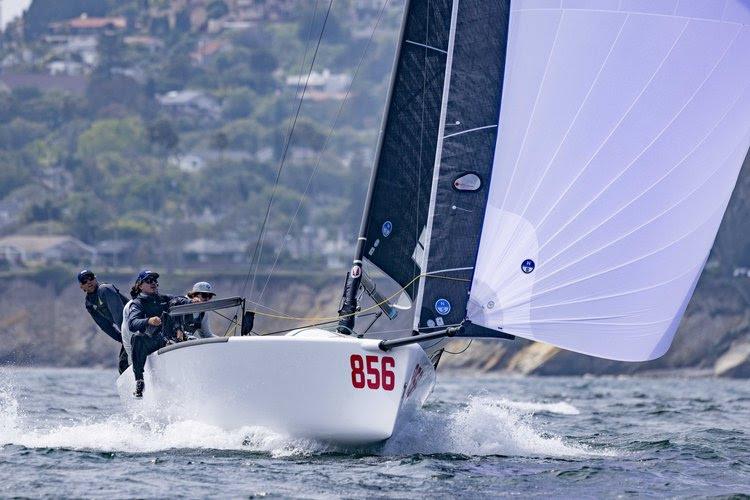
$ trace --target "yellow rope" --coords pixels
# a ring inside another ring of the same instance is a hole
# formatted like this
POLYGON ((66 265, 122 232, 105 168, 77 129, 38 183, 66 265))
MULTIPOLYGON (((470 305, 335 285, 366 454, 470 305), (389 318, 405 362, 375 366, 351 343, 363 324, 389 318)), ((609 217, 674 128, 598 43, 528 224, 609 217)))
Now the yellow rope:
POLYGON ((344 315, 328 317, 299 317, 266 313, 254 311, 254 315, 277 319, 301 321, 331 321, 364 313, 378 308, 383 304, 387 303, 398 295, 420 278, 425 277, 435 278, 456 281, 468 282, 468 279, 456 278, 438 275, 433 275, 429 273, 423 273, 415 277, 408 283, 393 294, 382 301, 362 310, 344 315))

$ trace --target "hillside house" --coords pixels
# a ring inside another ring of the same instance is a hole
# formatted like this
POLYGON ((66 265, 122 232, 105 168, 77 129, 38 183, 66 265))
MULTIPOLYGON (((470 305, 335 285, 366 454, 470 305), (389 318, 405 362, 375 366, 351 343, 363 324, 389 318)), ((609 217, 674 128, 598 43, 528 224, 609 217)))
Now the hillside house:
POLYGON ((209 264, 212 266, 223 264, 237 265, 246 261, 247 243, 239 241, 223 241, 207 239, 198 239, 188 243, 183 246, 183 256, 186 263, 193 264, 209 264))
POLYGON ((214 120, 219 118, 221 111, 221 107, 217 100, 205 92, 197 90, 183 90, 181 91, 171 91, 156 97, 163 109, 174 117, 180 117, 180 116, 193 118, 214 120))
POLYGON ((127 21, 125 17, 120 16, 112 17, 88 17, 84 12, 81 16, 63 21, 50 23, 49 27, 52 33, 59 34, 86 35, 97 35, 126 29, 127 25, 127 21))
POLYGON ((95 248, 97 255, 96 264, 100 266, 115 267, 131 264, 135 253, 135 246, 134 242, 130 240, 113 239, 111 240, 104 240, 96 244, 95 248))
POLYGON ((291 75, 286 78, 286 86, 298 88, 298 92, 307 84, 307 90, 305 94, 305 98, 315 101, 330 100, 343 100, 346 96, 346 91, 352 80, 351 76, 345 73, 336 74, 331 73, 329 69, 325 69, 321 72, 313 72, 309 75, 291 75))
POLYGON ((0 238, 0 253, 8 262, 18 266, 46 265, 56 263, 64 263, 76 265, 88 265, 96 260, 96 250, 92 247, 71 236, 64 235, 56 236, 37 236, 16 235, 0 238))

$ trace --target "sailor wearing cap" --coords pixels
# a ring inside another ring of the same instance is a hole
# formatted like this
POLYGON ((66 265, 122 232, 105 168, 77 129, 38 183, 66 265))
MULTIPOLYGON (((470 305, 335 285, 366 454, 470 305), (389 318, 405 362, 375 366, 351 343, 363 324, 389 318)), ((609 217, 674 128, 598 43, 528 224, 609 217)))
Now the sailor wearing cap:
POLYGON ((135 397, 141 397, 145 386, 143 379, 144 366, 148 355, 165 346, 167 342, 164 334, 171 336, 172 332, 162 332, 162 313, 168 312, 170 306, 191 302, 187 298, 158 294, 159 274, 148 269, 144 269, 138 274, 132 292, 138 295, 130 302, 127 317, 127 326, 132 335, 131 339, 133 368, 136 384, 135 397))
MULTIPOLYGON (((187 315, 182 317, 182 325, 185 332, 189 338, 208 338, 217 336, 211 331, 208 318, 205 312, 187 315)), ((208 282, 203 281, 195 283, 186 296, 194 302, 206 302, 212 299, 216 295, 211 284, 208 282)))
POLYGON ((93 319, 103 332, 120 344, 118 369, 121 374, 128 366, 128 356, 122 344, 122 338, 120 328, 123 318, 123 308, 127 300, 114 285, 106 283, 99 283, 94 273, 87 268, 78 273, 77 278, 81 289, 85 294, 85 307, 93 319))

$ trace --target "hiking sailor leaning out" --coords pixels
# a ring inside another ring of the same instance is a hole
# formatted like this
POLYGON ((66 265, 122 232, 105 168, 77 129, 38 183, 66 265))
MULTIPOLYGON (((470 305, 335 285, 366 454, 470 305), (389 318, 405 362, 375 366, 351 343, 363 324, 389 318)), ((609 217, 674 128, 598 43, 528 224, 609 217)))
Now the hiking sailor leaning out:
POLYGON ((133 300, 140 294, 138 278, 136 280, 130 291, 131 300, 126 303, 123 310, 123 318, 121 326, 122 343, 124 348, 127 353, 129 359, 133 360, 132 353, 132 338, 133 334, 128 325, 128 316, 133 300))
POLYGON ((93 319, 103 332, 120 344, 118 370, 121 375, 129 365, 128 361, 129 355, 122 344, 121 327, 123 320, 123 307, 127 300, 113 284, 99 283, 94 273, 87 268, 78 273, 77 278, 81 289, 85 294, 85 307, 93 319))
MULTIPOLYGON (((130 302, 127 317, 127 325, 132 335, 131 339, 134 377, 136 381, 136 390, 134 395, 141 398, 145 387, 143 376, 144 367, 148 355, 167 345, 167 339, 172 337, 173 332, 167 331, 163 328, 161 316, 173 305, 190 303, 190 299, 183 297, 158 294, 158 282, 159 274, 148 270, 143 270, 138 275, 134 289, 139 294, 130 302)), ((182 332, 178 331, 176 336, 181 340, 182 332)))
MULTIPOLYGON (((189 314, 181 317, 182 327, 189 340, 190 339, 217 337, 211 330, 208 317, 205 311, 197 314, 189 314)), ((194 303, 204 302, 208 302, 216 295, 211 284, 207 282, 196 282, 193 286, 190 292, 187 293, 187 297, 194 303)))

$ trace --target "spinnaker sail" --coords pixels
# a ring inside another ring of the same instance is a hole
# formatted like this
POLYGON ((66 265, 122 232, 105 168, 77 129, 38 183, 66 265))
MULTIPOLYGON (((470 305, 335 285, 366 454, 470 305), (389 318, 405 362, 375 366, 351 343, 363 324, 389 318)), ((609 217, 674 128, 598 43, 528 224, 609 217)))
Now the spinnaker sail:
POLYGON ((467 316, 472 322, 582 353, 616 360, 639 361, 657 358, 666 352, 703 268, 750 143, 750 2, 743 0, 715 1, 597 2, 559 1, 513 1, 504 93, 489 196, 467 316))

